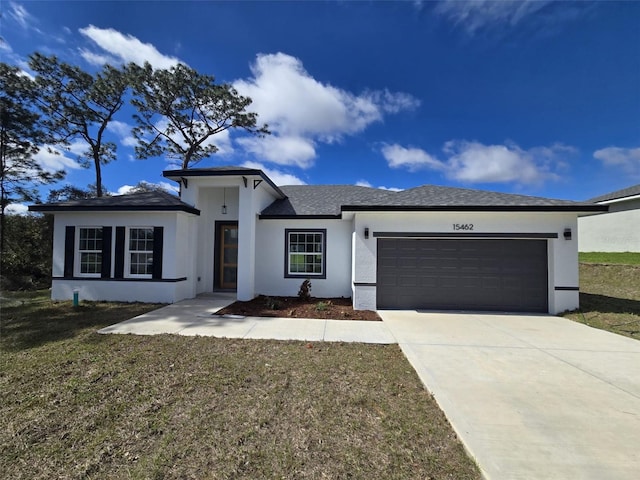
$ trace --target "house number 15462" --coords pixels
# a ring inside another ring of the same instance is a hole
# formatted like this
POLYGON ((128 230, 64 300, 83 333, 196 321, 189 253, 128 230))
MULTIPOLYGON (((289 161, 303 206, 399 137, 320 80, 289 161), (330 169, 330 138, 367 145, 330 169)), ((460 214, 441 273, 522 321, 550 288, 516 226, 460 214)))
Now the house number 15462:
POLYGON ((454 223, 453 226, 453 230, 456 231, 471 231, 474 229, 474 225, 472 224, 460 224, 454 223))

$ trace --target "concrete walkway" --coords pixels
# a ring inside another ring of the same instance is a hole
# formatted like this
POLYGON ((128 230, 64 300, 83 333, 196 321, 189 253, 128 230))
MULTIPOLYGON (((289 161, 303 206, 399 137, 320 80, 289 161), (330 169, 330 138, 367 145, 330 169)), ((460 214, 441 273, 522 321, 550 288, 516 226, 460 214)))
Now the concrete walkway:
POLYGON ((210 336, 223 338, 270 339, 285 340, 351 342, 382 344, 397 343, 384 322, 307 319, 271 318, 261 317, 217 316, 216 312, 236 300, 234 294, 217 294, 178 302, 120 323, 101 329, 97 333, 109 333, 147 335, 166 333, 190 336, 210 336))
POLYGON ((640 479, 640 342, 553 316, 438 313, 421 313, 413 311, 381 311, 380 314, 424 383, 434 396, 466 447, 489 479, 640 479))

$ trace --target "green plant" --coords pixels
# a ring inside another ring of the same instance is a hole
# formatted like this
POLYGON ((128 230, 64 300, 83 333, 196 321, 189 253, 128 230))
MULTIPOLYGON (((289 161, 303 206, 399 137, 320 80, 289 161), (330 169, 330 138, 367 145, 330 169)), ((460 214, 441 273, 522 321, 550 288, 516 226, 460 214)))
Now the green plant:
POLYGON ((323 302, 321 301, 317 303, 315 307, 316 311, 326 311, 328 308, 330 304, 330 302, 323 302))
POLYGON ((304 300, 309 300, 311 297, 311 288, 312 290, 311 282, 309 279, 305 279, 302 283, 298 292, 298 297, 304 300))
POLYGON ((265 304, 268 309, 273 310, 278 310, 282 309, 282 305, 281 301, 275 298, 269 297, 265 297, 265 304))

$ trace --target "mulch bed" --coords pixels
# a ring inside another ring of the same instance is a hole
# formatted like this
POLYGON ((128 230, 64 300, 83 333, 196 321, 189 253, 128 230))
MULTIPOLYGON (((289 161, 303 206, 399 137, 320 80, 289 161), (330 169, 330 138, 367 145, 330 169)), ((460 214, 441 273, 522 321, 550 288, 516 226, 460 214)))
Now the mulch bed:
POLYGON ((250 301, 237 301, 216 313, 220 315, 233 315, 294 318, 311 318, 324 319, 382 321, 375 311, 365 310, 353 310, 351 298, 313 298, 306 300, 296 297, 269 297, 261 295, 250 301))

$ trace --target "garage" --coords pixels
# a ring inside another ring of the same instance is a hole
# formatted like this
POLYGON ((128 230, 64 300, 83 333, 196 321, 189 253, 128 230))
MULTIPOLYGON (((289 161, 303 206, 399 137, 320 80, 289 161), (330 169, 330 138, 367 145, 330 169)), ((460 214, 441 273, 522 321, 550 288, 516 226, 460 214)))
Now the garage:
POLYGON ((376 300, 378 309, 421 309, 544 312, 548 312, 548 301, 547 240, 530 239, 389 238, 377 238, 377 279, 376 300))

